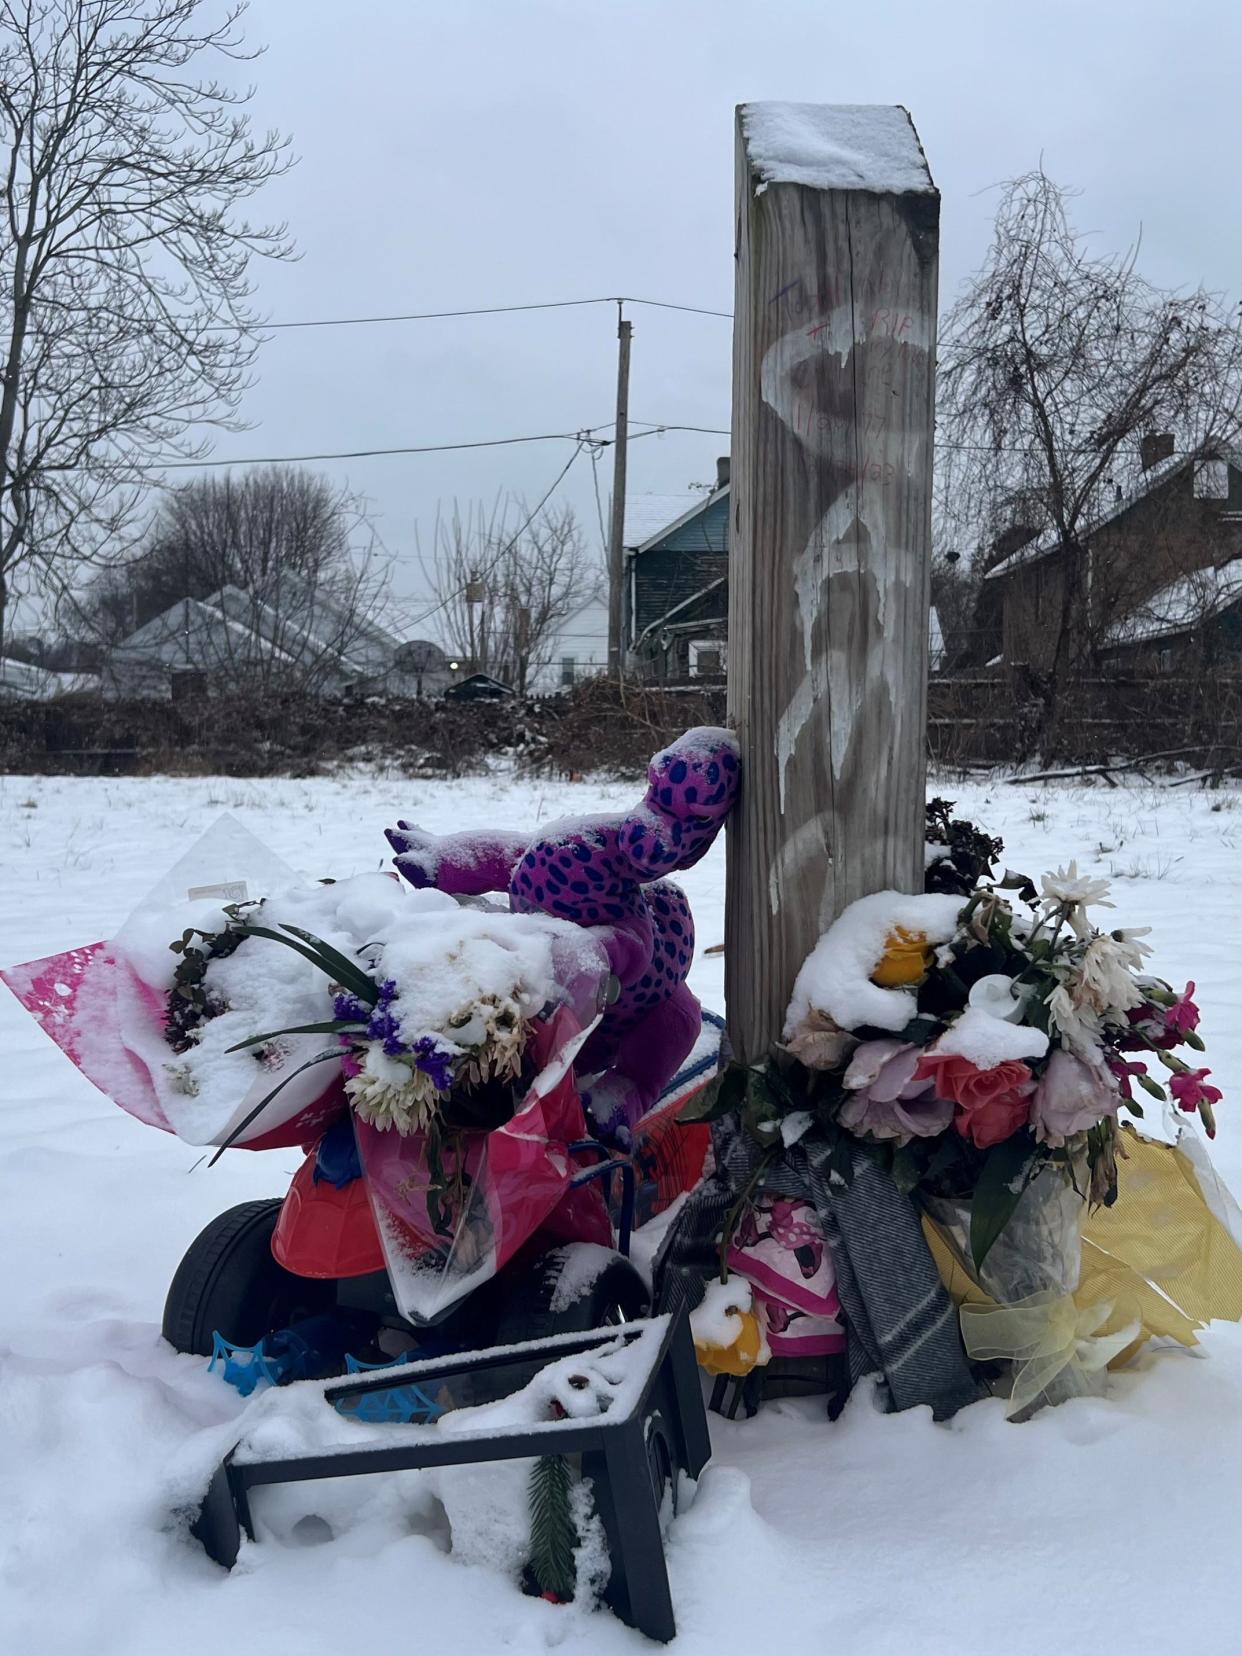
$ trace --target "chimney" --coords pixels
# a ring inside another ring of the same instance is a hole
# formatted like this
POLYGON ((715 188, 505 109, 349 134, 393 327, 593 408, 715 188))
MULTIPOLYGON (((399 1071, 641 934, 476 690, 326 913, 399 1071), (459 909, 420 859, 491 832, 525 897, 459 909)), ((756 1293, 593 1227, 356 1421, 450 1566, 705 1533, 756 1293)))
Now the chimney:
POLYGON ((1161 461, 1172 456, 1175 448, 1174 434, 1167 432, 1161 433, 1146 433, 1140 439, 1140 455, 1142 468, 1145 472, 1161 461))
POLYGON ((716 484, 717 491, 730 483, 730 456, 717 457, 716 466, 717 477, 716 484))

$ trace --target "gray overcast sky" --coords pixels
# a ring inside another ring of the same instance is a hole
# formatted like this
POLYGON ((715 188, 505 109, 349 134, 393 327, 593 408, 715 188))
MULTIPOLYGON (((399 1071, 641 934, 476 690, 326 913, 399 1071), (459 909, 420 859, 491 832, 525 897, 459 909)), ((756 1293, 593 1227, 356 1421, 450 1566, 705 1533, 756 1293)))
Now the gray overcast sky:
MULTIPOLYGON (((728 310, 732 303, 733 105, 752 99, 907 104, 942 194, 941 304, 986 250, 994 181, 1036 164, 1083 191, 1076 217, 1105 250, 1126 246, 1142 226, 1141 269, 1163 284, 1204 282, 1237 294, 1242 253, 1242 8, 1235 1, 1047 0, 1037 8, 1001 0, 874 0, 862 7, 780 0, 253 0, 246 35, 269 49, 255 66, 254 121, 289 131, 301 164, 260 198, 262 212, 287 218, 303 253, 299 264, 257 268, 259 306, 274 320, 450 308, 627 293, 728 310)), ((220 458, 448 442, 581 428, 611 418, 615 391, 615 312, 603 308, 276 334, 264 348, 246 412, 255 429, 219 440, 220 458)), ((321 468, 371 496, 405 595, 426 590, 413 550, 416 523, 427 542, 438 499, 491 497, 501 488, 539 497, 570 453, 565 445, 545 444, 461 454, 332 463, 321 468)), ((646 420, 728 426, 731 324, 715 318, 635 309, 631 413, 646 420)), ((673 491, 710 478, 724 438, 674 433, 633 445, 630 490, 673 491)), ((597 521, 585 455, 564 485, 588 525, 597 521)), ((611 458, 600 465, 605 502, 611 458)))

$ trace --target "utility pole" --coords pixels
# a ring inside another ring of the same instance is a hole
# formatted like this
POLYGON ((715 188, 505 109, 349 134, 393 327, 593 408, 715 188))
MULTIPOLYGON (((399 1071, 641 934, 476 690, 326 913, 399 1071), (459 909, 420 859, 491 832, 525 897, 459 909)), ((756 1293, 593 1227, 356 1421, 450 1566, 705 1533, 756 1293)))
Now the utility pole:
POLYGON ((614 464, 608 570, 609 576, 608 677, 618 680, 624 676, 624 650, 622 636, 623 549, 628 424, 628 393, 630 350, 632 324, 623 315, 618 301, 618 329, 619 347, 617 397, 614 439, 614 464))
POLYGON ((794 977, 820 935, 850 901, 878 890, 922 890, 934 363, 939 200, 909 114, 902 108, 751 104, 738 110, 728 669, 729 717, 741 740, 745 787, 730 821, 726 889, 726 993, 731 1044, 741 1062, 755 1063, 779 1038, 794 977))

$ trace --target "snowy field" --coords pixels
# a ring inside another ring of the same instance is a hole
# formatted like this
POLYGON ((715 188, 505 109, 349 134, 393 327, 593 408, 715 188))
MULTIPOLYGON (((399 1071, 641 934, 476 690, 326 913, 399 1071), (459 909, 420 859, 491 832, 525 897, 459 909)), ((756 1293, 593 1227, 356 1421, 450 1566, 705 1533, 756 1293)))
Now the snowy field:
MULTIPOLYGON (((172 1354, 157 1332, 165 1291, 183 1250, 209 1217, 244 1198, 283 1193, 296 1152, 231 1153, 209 1172, 198 1151, 132 1121, 96 1093, 0 988, 0 1432, 0 1651, 9 1656, 215 1656, 222 1650, 292 1656, 416 1650, 637 1652, 646 1642, 608 1616, 526 1599, 504 1575, 451 1558, 433 1503, 415 1474, 333 1487, 328 1504, 311 1484, 272 1498, 267 1535, 228 1578, 208 1561, 175 1518, 234 1439, 246 1404, 194 1358, 172 1354), (336 1533, 330 1545, 297 1545, 297 1518, 327 1512, 336 1533)), ((681 1656, 724 1656, 777 1649, 851 1656, 1234 1656, 1242 1649, 1237 1592, 1242 1526, 1242 1334, 1231 1326, 1211 1328, 1197 1352, 1161 1354, 1114 1381, 1108 1400, 1078 1400, 1016 1427, 989 1401, 938 1427, 924 1410, 884 1417, 860 1391, 834 1426, 811 1404, 768 1406, 753 1423, 711 1422, 715 1455, 668 1546, 681 1656)), ((488 823, 512 827, 627 803, 633 788, 526 782, 123 780, 0 777, 0 963, 12 963, 109 935, 210 820, 229 810, 307 876, 376 868, 387 851, 380 830, 403 814, 441 832, 488 823)), ((1225 1092, 1215 1158, 1235 1192, 1242 1192, 1242 795, 1183 789, 972 785, 939 788, 1007 844, 1006 861, 1032 874, 1072 856, 1113 878, 1118 923, 1154 926, 1154 968, 1177 985, 1196 980, 1209 1062, 1225 1092)), ((701 952, 723 938, 723 849, 687 876, 701 949, 692 984, 707 1005, 722 1004, 722 962, 701 952)))

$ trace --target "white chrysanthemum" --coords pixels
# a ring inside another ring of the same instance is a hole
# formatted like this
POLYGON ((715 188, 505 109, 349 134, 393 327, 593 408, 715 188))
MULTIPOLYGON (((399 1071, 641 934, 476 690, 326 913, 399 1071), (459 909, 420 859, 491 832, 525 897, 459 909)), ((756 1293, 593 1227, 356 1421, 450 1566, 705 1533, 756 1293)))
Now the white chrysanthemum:
POLYGON ((1139 927, 1137 928, 1119 928, 1109 934, 1124 965, 1133 972, 1141 972, 1143 960, 1153 952, 1150 946, 1137 940, 1151 934, 1152 927, 1139 927))
POLYGON ((366 1048, 360 1073, 345 1080, 346 1091, 358 1116, 380 1131, 394 1130, 403 1135, 427 1129, 436 1113, 438 1090, 430 1077, 402 1058, 389 1057, 376 1043, 366 1048))
POLYGON ((1079 874, 1075 859, 1068 866, 1042 875, 1043 907, 1046 912, 1062 909, 1069 924, 1077 936, 1084 941, 1090 936, 1091 928, 1084 913, 1089 906, 1113 907, 1107 896, 1111 886, 1107 880, 1079 874))
POLYGON ((1049 997, 1047 1005, 1052 1023, 1061 1038, 1062 1044, 1089 1063, 1098 1061, 1101 1045, 1101 1018, 1092 1006, 1076 1003, 1065 985, 1060 983, 1049 997))
POLYGON ((1133 975, 1130 963, 1140 945, 1121 943, 1108 934, 1099 934, 1091 939, 1074 974, 1068 982, 1069 994, 1077 1008, 1087 1007, 1100 1014, 1111 1012, 1121 1013, 1142 1004, 1144 997, 1133 975))
POLYGON ((521 1075, 523 1057, 530 1028, 524 1021, 512 1021, 502 1016, 496 1021, 486 1019, 486 1031, 483 1045, 469 1054, 464 1072, 465 1077, 470 1084, 479 1085, 492 1078, 504 1081, 514 1081, 521 1075))

